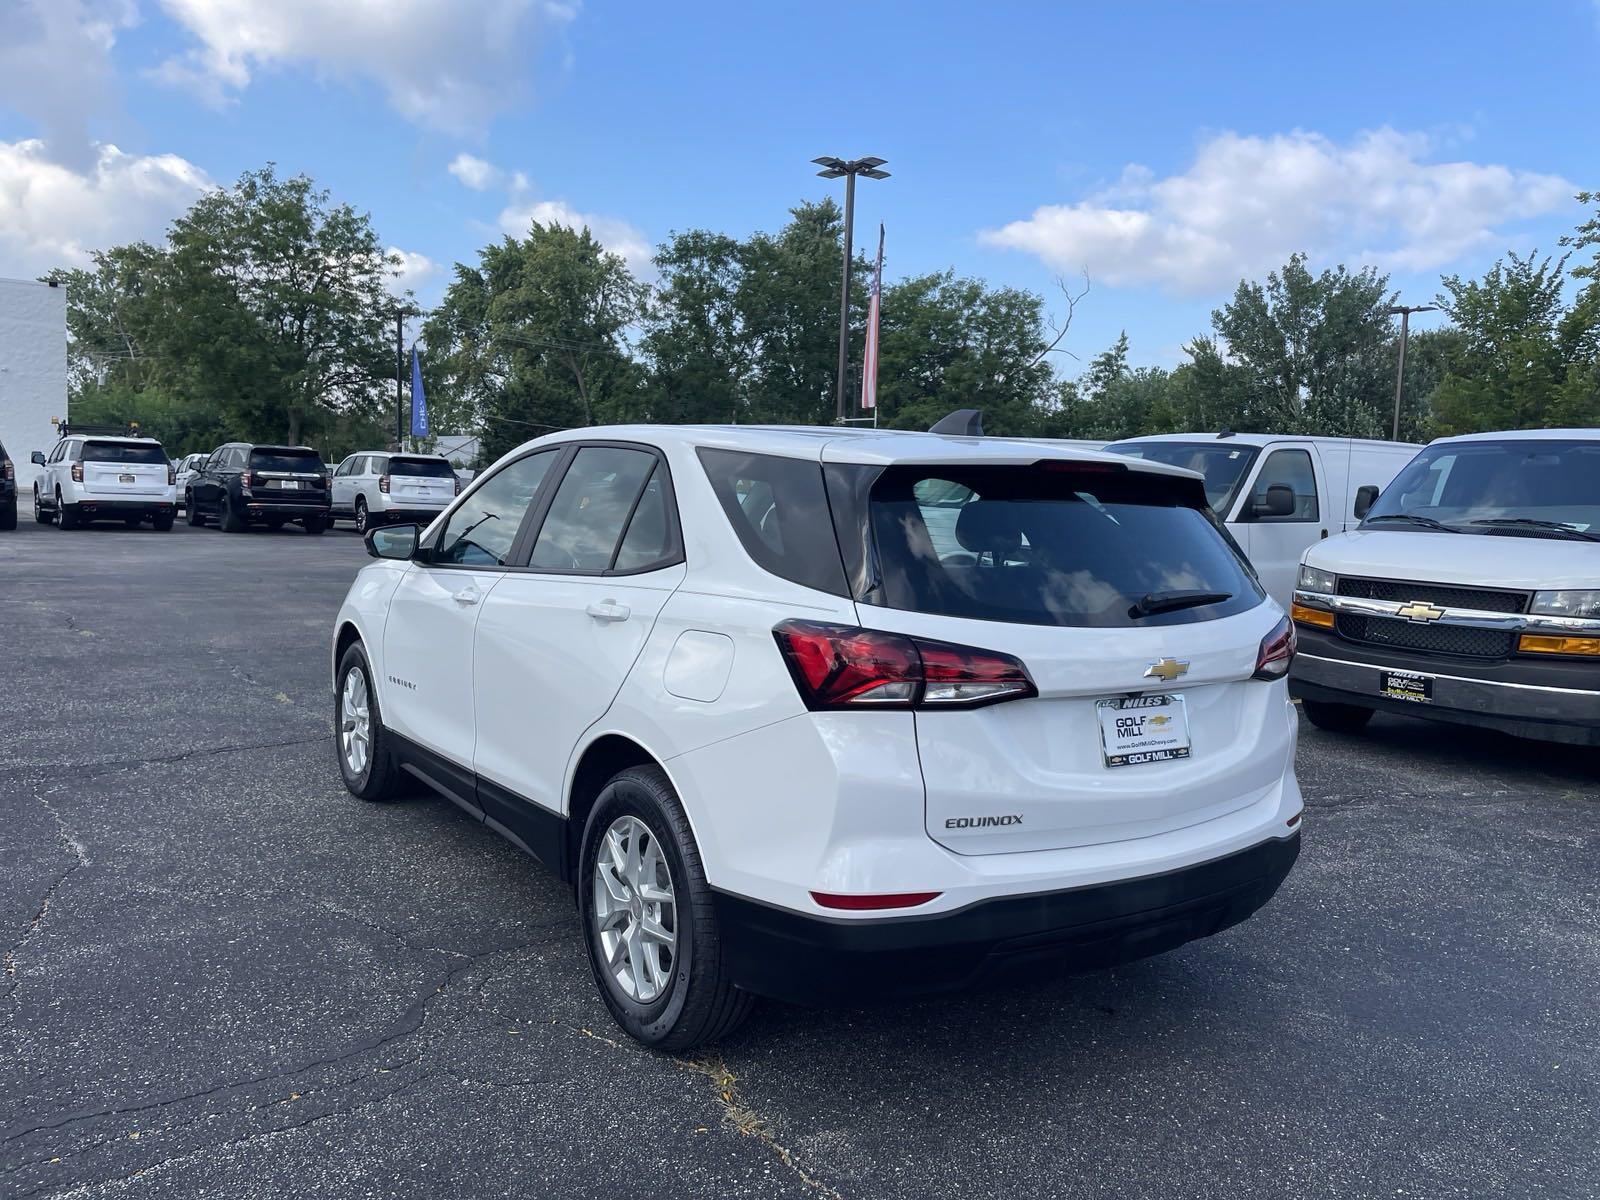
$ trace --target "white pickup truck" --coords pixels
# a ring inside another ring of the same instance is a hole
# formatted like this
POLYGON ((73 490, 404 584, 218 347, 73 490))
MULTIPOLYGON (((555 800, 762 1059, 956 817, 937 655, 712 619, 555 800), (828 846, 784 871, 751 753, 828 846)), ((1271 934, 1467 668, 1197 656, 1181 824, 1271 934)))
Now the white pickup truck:
POLYGON ((1320 540, 1355 527, 1380 492, 1421 448, 1414 444, 1356 439, 1224 432, 1220 433, 1177 433, 1129 439, 1109 444, 1108 451, 1193 469, 1203 474, 1209 504, 1245 552, 1269 594, 1287 611, 1302 554, 1320 540))
POLYGON ((1311 722, 1323 728, 1354 732, 1378 709, 1548 740, 1600 746, 1600 429, 1566 429, 1479 434, 1438 440, 1425 448, 1372 507, 1358 531, 1311 546, 1300 572, 1292 609, 1301 647, 1291 672, 1291 688, 1311 722))

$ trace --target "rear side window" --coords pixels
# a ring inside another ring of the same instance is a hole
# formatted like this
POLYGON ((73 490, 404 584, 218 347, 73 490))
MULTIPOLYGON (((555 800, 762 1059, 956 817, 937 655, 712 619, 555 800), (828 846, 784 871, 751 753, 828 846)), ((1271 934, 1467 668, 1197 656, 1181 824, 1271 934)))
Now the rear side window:
POLYGON ((453 472, 448 462, 442 459, 425 457, 397 457, 389 459, 388 473, 392 476, 453 479, 453 472))
POLYGON ((1136 627, 1204 621, 1243 612, 1261 602, 1263 594, 1246 567, 1203 510, 1184 500, 1177 484, 1140 472, 1077 469, 1072 463, 1011 467, 926 466, 887 468, 871 487, 868 512, 880 583, 866 601, 892 608, 965 618, 1043 625, 1090 627, 1136 627), (1153 600, 1184 594, 1214 596, 1208 603, 1171 608, 1153 600))
POLYGON ((849 595, 820 463, 792 458, 702 447, 697 452, 722 509, 750 558, 762 569, 803 586, 838 595, 849 595))
POLYGON ((654 455, 638 450, 608 446, 591 446, 580 449, 566 472, 545 516, 529 564, 537 570, 597 572, 610 569, 621 538, 657 462, 654 455))
POLYGON ((250 466, 253 471, 270 472, 318 474, 324 473, 324 467, 319 455, 313 452, 280 451, 255 449, 250 454, 250 466))
POLYGON ((112 462, 167 465, 168 461, 163 448, 157 444, 132 444, 109 442, 88 442, 83 445, 82 458, 83 462, 112 462))

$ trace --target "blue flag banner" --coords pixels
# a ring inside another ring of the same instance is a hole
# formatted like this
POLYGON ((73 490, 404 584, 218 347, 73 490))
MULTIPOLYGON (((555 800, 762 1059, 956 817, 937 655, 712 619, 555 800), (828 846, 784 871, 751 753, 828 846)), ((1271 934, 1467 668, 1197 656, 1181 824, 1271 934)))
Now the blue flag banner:
POLYGON ((413 352, 411 387, 411 425, 410 432, 413 437, 430 437, 429 420, 418 351, 414 345, 413 352))

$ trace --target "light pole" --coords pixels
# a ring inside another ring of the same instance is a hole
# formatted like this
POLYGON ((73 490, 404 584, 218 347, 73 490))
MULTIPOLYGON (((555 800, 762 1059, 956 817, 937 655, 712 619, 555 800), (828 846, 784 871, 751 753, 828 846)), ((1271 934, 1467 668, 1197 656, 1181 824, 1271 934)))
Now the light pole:
POLYGON ((1437 306, 1428 305, 1424 306, 1391 306, 1387 308, 1388 315, 1400 315, 1402 320, 1397 369, 1392 431, 1392 440, 1399 441, 1398 435, 1403 387, 1403 377, 1408 337, 1409 315, 1418 312, 1435 311, 1437 306))
POLYGON ((889 173, 880 169, 886 160, 873 156, 849 161, 824 156, 811 161, 824 168, 816 174, 826 179, 847 178, 844 226, 844 241, 836 402, 836 420, 844 421, 848 414, 847 392, 850 286, 853 246, 853 205, 856 176, 861 175, 873 179, 889 178, 889 173))

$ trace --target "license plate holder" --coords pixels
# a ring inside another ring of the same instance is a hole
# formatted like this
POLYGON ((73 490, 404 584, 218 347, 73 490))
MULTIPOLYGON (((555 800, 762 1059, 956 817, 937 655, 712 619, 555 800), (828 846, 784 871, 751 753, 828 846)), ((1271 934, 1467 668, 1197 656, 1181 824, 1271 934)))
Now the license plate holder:
POLYGON ((1415 672, 1394 670, 1385 670, 1380 673, 1379 690, 1381 696, 1410 703, 1432 704, 1434 676, 1415 672))
POLYGON ((1104 699, 1096 701, 1104 766, 1108 768, 1130 766, 1189 758, 1192 752, 1184 697, 1180 694, 1158 694, 1104 699))
POLYGON ((285 490, 298 490, 301 486, 300 481, 290 480, 280 480, 276 486, 285 490))
POLYGON ((122 484, 132 484, 137 482, 137 477, 132 474, 123 473, 118 475, 118 482, 122 484))

